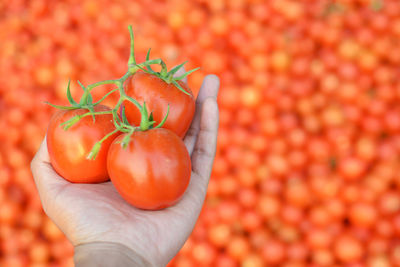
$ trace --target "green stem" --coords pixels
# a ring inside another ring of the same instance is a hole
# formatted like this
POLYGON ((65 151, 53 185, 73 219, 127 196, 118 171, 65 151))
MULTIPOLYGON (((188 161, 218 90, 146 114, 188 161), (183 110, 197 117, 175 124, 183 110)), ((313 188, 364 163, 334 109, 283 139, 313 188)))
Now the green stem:
POLYGON ((128 72, 124 74, 119 80, 119 84, 117 84, 119 88, 123 86, 123 85, 128 78, 134 74, 134 73, 129 72, 131 71, 126 71, 128 72))
POLYGON ((118 80, 106 80, 98 82, 89 85, 85 88, 84 93, 82 96, 81 101, 81 103, 87 103, 87 100, 92 89, 98 86, 106 84, 116 84, 120 81, 118 80))
POLYGON ((119 132, 119 129, 116 129, 114 130, 103 137, 100 141, 96 142, 96 143, 91 150, 88 156, 87 155, 87 159, 95 159, 100 149, 103 142, 111 136, 119 132))
POLYGON ((78 116, 80 116, 80 118, 81 118, 92 115, 99 115, 112 114, 112 111, 101 111, 97 112, 89 112, 78 116))
POLYGON ((132 103, 140 110, 142 109, 142 107, 138 101, 133 98, 129 96, 124 93, 123 94, 121 97, 121 99, 130 101, 132 103))
POLYGON ((95 115, 99 115, 112 114, 112 110, 110 111, 90 112, 89 112, 79 115, 77 115, 66 121, 60 124, 60 126, 66 125, 62 128, 65 130, 67 130, 83 118, 87 116, 95 115))
POLYGON ((88 89, 89 91, 98 86, 108 84, 117 84, 119 81, 119 79, 113 79, 111 80, 107 80, 101 81, 91 84, 86 87, 87 91, 88 89))
POLYGON ((118 110, 114 109, 112 111, 113 119, 114 127, 115 125, 116 129, 123 129, 121 128, 124 126, 120 125, 120 122, 117 111, 118 110))
POLYGON ((113 120, 116 127, 119 128, 120 131, 124 131, 125 132, 133 130, 135 127, 125 123, 119 118, 118 113, 117 113, 121 106, 125 98, 121 97, 112 111, 113 113, 113 120))
POLYGON ((98 101, 93 104, 95 106, 102 102, 106 98, 111 94, 119 90, 119 88, 115 88, 117 89, 114 89, 109 92, 105 95, 98 101))
MULTIPOLYGON (((91 84, 86 87, 83 95, 82 96, 82 103, 87 103, 87 98, 88 98, 91 91, 93 89, 98 86, 108 84, 114 84, 119 87, 120 92, 123 92, 123 85, 128 78, 133 75, 140 69, 153 64, 160 64, 161 60, 162 59, 157 59, 146 61, 137 65, 134 59, 134 55, 131 54, 130 62, 131 60, 132 62, 131 58, 133 58, 133 63, 128 63, 129 67, 130 66, 128 71, 119 79, 114 79, 101 81, 91 84)), ((100 100, 95 104, 99 104, 105 97, 100 100)))
POLYGON ((136 65, 136 62, 134 52, 134 36, 132 28, 131 24, 130 26, 129 24, 128 28, 130 35, 130 56, 128 62, 128 66, 135 65, 136 65))
POLYGON ((124 148, 126 148, 129 143, 131 136, 133 133, 133 131, 131 131, 127 133, 121 142, 121 146, 124 148))

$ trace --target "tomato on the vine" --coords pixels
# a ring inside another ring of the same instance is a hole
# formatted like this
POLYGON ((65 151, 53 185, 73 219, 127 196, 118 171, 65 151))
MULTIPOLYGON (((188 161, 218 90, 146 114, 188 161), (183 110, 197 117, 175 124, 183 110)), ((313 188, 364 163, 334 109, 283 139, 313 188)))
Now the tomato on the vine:
POLYGON ((132 205, 138 208, 152 210, 162 209, 172 205, 179 201, 189 184, 191 172, 191 163, 189 154, 182 140, 170 130, 160 128, 134 132, 131 136, 126 148, 121 145, 126 134, 122 134, 116 138, 110 147, 107 159, 107 167, 112 183, 123 198, 132 205))
MULTIPOLYGON (((68 181, 76 183, 99 183, 109 180, 106 165, 107 152, 113 140, 117 135, 115 134, 105 140, 102 145, 95 159, 89 159, 87 158, 94 145, 106 135, 116 129, 115 128, 112 115, 108 114, 96 115, 95 120, 90 116, 85 116, 67 130, 64 130, 61 124, 78 115, 82 115, 90 111, 85 109, 76 109, 72 110, 62 110, 57 112, 51 120, 47 132, 47 145, 51 163, 56 172, 68 181)), ((94 112, 109 111, 108 107, 102 105, 98 105, 94 107, 94 112)))
MULTIPOLYGON (((153 74, 140 71, 136 73, 127 80, 125 84, 125 90, 127 95, 135 99, 142 104, 145 103, 149 111, 149 113, 152 112, 155 123, 160 123, 166 115, 169 107, 170 108, 168 117, 163 127, 172 131, 182 138, 184 137, 190 125, 194 115, 195 109, 195 100, 192 92, 188 86, 183 81, 175 81, 189 94, 186 94, 180 90, 172 83, 169 84, 162 79, 153 74)), ((124 102, 126 116, 129 122, 135 125, 139 125, 141 120, 141 114, 138 108, 129 101, 124 102)))

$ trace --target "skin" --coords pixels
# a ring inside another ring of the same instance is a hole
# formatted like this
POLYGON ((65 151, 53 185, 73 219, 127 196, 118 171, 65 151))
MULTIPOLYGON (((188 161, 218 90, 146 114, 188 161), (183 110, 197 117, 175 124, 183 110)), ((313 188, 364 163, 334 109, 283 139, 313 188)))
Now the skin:
MULTIPOLYGON (((86 158, 97 141, 99 141, 107 134, 114 130, 113 118, 111 114, 97 115, 94 123, 91 116, 84 117, 78 122, 67 130, 65 130, 59 125, 77 115, 81 115, 90 111, 82 108, 75 110, 62 110, 57 112, 50 121, 47 133, 47 145, 51 163, 56 172, 67 180, 74 183, 99 183, 109 180, 106 166, 106 162, 108 149, 116 135, 109 137, 103 144, 95 160, 89 160, 86 158)), ((96 112, 109 110, 107 106, 98 105, 93 108, 96 112)))
MULTIPOLYGON (((158 77, 142 72, 138 72, 126 81, 126 93, 142 104, 145 102, 149 113, 153 111, 153 117, 157 124, 161 122, 167 113, 168 105, 170 106, 168 117, 163 127, 172 131, 182 138, 184 137, 189 127, 194 115, 195 109, 195 101, 192 92, 185 82, 179 81, 178 82, 184 90, 191 95, 187 95, 182 92, 173 84, 168 84, 158 77)), ((124 103, 125 107, 125 111, 128 121, 135 125, 139 125, 141 120, 141 112, 131 102, 127 101, 124 103)))
POLYGON ((176 134, 169 130, 161 128, 140 132, 136 132, 131 136, 131 140, 126 148, 122 148, 121 143, 126 134, 121 135, 114 141, 109 150, 107 164, 109 174, 114 186, 125 200, 137 208, 152 210, 165 208, 174 204, 181 198, 189 183, 191 171, 191 166, 190 157, 184 143, 176 134), (125 167, 129 164, 129 168, 125 167))
POLYGON ((218 78, 214 75, 208 75, 204 80, 196 101, 196 112, 192 124, 185 137, 184 142, 191 157, 192 167, 191 178, 188 188, 180 201, 175 205, 165 209, 156 211, 146 211, 135 208, 122 199, 110 181, 100 184, 72 184, 61 178, 51 166, 46 145, 43 143, 33 160, 31 164, 32 173, 41 199, 44 211, 64 233, 75 247, 81 245, 93 246, 100 242, 114 242, 127 247, 136 255, 140 255, 143 261, 147 261, 149 266, 164 266, 175 256, 191 233, 201 210, 205 197, 215 155, 218 125, 218 108, 216 100, 219 84, 218 78))

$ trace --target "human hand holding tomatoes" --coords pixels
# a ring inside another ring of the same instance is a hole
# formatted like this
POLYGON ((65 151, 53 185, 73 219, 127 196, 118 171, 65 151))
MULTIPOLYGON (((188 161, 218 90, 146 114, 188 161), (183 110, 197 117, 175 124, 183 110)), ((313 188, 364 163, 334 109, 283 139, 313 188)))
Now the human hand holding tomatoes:
MULTIPOLYGON (((95 253, 99 244, 104 243, 108 244, 107 250, 123 245, 127 247, 134 255, 139 255, 138 264, 149 266, 163 266, 177 253, 191 233, 201 209, 205 196, 215 153, 218 123, 218 110, 216 99, 219 84, 218 77, 209 74, 204 80, 196 102, 196 110, 193 121, 185 137, 184 142, 191 157, 192 167, 190 183, 181 200, 175 205, 163 210, 153 211, 147 211, 134 208, 121 197, 110 182, 98 184, 77 184, 69 183, 55 172, 50 163, 47 147, 44 142, 32 162, 32 171, 45 212, 66 235, 75 247, 75 257, 77 265, 84 264, 83 254, 87 254, 88 249, 95 253)), ((108 255, 104 249, 101 254, 108 255)))
POLYGON ((50 161, 57 173, 70 182, 79 183, 97 183, 106 181, 110 177, 116 189, 128 203, 138 208, 153 210, 165 208, 178 202, 189 184, 191 164, 189 154, 182 140, 192 121, 195 109, 194 96, 185 81, 187 76, 199 68, 178 74, 186 62, 168 70, 162 59, 150 60, 150 48, 144 62, 137 64, 134 53, 134 41, 132 28, 130 25, 131 48, 127 71, 121 78, 102 81, 85 86, 78 81, 84 92, 79 102, 75 101, 71 95, 68 82, 67 96, 70 106, 51 105, 61 110, 54 115, 47 130, 47 143, 50 161), (110 83, 117 87, 106 94, 94 104, 91 92, 96 86, 110 83), (98 104, 115 91, 119 92, 119 99, 112 109, 98 104), (159 64, 162 69, 157 72, 152 69, 151 64, 159 64))

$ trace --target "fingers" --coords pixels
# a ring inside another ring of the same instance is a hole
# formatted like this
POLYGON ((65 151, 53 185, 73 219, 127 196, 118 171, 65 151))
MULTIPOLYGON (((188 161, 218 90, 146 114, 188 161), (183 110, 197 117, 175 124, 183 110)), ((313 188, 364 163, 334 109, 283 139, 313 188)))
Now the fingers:
POLYGON ((171 209, 185 210, 189 211, 194 215, 190 218, 196 219, 200 211, 206 195, 208 184, 215 155, 217 138, 218 120, 218 107, 215 98, 210 97, 205 100, 202 108, 200 125, 198 137, 192 156, 192 176, 186 192, 181 201, 174 207, 171 209))
POLYGON ((34 180, 44 207, 46 205, 46 201, 52 198, 51 194, 61 186, 68 184, 68 182, 58 175, 55 171, 51 165, 49 156, 47 148, 46 138, 45 137, 38 151, 33 159, 31 163, 31 168, 34 180))
POLYGON ((200 129, 200 123, 202 111, 202 106, 204 102, 207 98, 211 98, 216 100, 218 92, 219 86, 219 78, 215 75, 207 75, 204 79, 203 83, 200 89, 198 96, 196 100, 196 109, 194 117, 191 125, 185 137, 184 141, 187 148, 190 154, 192 154, 200 129))
POLYGON ((192 167, 193 171, 201 177, 208 180, 203 186, 207 186, 213 163, 216 151, 217 138, 219 118, 218 107, 217 103, 215 98, 209 97, 204 102, 202 109, 201 115, 200 128, 192 156, 192 167))

